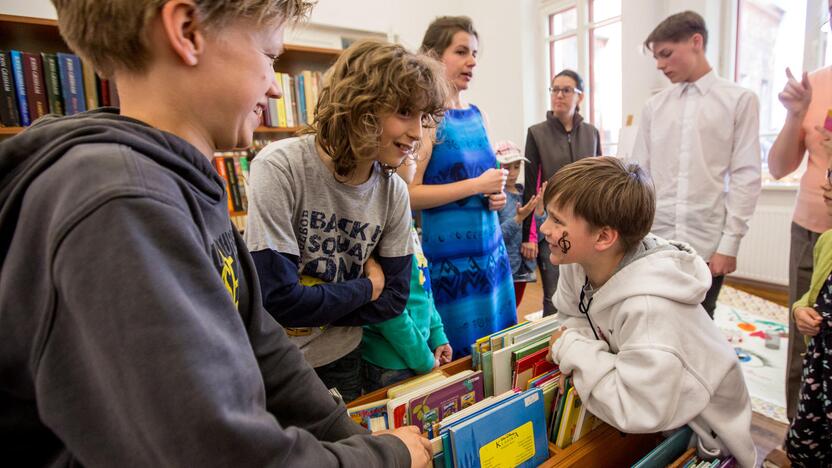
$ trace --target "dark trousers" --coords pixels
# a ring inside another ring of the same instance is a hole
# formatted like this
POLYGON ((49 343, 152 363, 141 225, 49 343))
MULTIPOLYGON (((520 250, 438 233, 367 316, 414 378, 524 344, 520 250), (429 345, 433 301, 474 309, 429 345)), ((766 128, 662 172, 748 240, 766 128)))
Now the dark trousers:
POLYGON ((548 243, 544 241, 538 243, 538 253, 537 262, 540 273, 540 278, 543 289, 543 315, 546 316, 554 315, 557 311, 552 302, 552 298, 556 290, 559 277, 559 266, 552 264, 549 259, 550 251, 548 243))
POLYGON ((362 360, 362 355, 360 346, 353 351, 331 363, 315 368, 315 372, 328 389, 336 387, 343 398, 346 404, 357 398, 361 395, 361 377, 360 372, 362 360))
POLYGON ((711 286, 707 292, 705 298, 701 304, 711 319, 713 319, 717 301, 720 291, 725 279, 724 275, 719 275, 721 276, 712 277, 712 282, 711 286))
POLYGON ((813 251, 820 234, 809 231, 792 222, 789 268, 789 336, 786 369, 786 415, 791 422, 795 417, 797 410, 802 371, 803 355, 806 351, 806 346, 803 335, 798 331, 791 309, 792 305, 809 290, 813 268, 813 251))
POLYGON ((516 306, 518 309, 523 297, 527 282, 514 282, 514 286, 516 299, 516 306))
POLYGON ((412 369, 385 369, 363 360, 361 372, 363 392, 368 393, 392 385, 417 375, 412 369))

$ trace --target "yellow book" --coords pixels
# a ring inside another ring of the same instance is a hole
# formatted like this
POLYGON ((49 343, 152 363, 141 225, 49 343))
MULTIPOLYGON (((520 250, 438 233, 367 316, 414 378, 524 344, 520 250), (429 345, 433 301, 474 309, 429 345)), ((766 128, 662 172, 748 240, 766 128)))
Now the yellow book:
POLYGON ((571 445, 578 418, 580 414, 581 404, 580 398, 577 394, 573 386, 567 393, 564 408, 564 413, 561 420, 556 443, 557 447, 563 449, 571 445))
MULTIPOLYGON (((287 127, 286 101, 284 96, 276 100, 277 118, 277 127, 287 127)), ((282 86, 283 80, 281 72, 275 72, 275 79, 278 84, 282 86)))
POLYGON ((304 83, 304 97, 306 105, 307 122, 311 124, 314 120, 314 114, 317 103, 313 89, 313 85, 312 72, 307 70, 302 72, 304 83))

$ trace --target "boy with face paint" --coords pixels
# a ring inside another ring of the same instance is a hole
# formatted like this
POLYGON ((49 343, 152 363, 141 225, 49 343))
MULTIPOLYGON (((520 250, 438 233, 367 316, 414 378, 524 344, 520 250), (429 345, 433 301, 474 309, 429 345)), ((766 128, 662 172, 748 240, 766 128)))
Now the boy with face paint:
POLYGON ((716 75, 705 56, 708 32, 703 18, 695 12, 686 11, 668 17, 653 30, 643 44, 655 57, 657 67, 673 84, 654 96, 644 105, 632 158, 641 165, 654 180, 657 198, 656 216, 651 231, 656 235, 688 243, 707 263, 713 279, 702 305, 712 318, 724 276, 736 270, 736 259, 741 240, 746 233, 761 189, 761 165, 759 137, 759 101, 754 93, 716 75))
POLYGON ((635 433, 660 432, 687 424, 694 430, 700 456, 709 458, 733 455, 743 468, 755 465, 755 451, 750 432, 751 418, 750 400, 736 354, 700 306, 710 283, 710 273, 704 261, 686 244, 668 241, 649 233, 655 211, 654 185, 641 167, 610 157, 587 158, 563 167, 549 180, 543 200, 549 217, 540 229, 551 249, 550 262, 560 267, 560 278, 553 302, 565 327, 552 334, 550 357, 572 381, 579 396, 590 412, 621 431, 635 433))

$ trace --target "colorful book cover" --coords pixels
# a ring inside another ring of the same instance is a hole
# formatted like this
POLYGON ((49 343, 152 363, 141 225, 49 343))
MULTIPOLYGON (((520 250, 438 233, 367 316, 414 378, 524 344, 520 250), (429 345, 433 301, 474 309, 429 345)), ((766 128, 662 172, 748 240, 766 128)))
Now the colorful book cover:
MULTIPOLYGON (((282 127, 287 127, 286 103, 285 97, 276 98, 277 122, 277 126, 282 127)), ((282 86, 283 79, 282 77, 283 73, 275 72, 275 79, 278 84, 282 86)))
POLYGON ((556 395, 554 404, 553 405, 553 409, 552 426, 550 430, 550 439, 554 444, 557 440, 562 418, 563 417, 566 400, 566 396, 568 392, 572 387, 571 377, 562 375, 561 378, 565 378, 564 388, 564 392, 556 395))
POLYGON ((307 70, 302 72, 304 87, 304 92, 307 122, 311 124, 314 120, 314 115, 316 104, 317 104, 314 97, 314 84, 312 78, 312 72, 307 70))
POLYGON ((86 99, 83 84, 83 78, 81 61, 77 55, 57 52, 61 89, 66 115, 72 115, 77 113, 86 111, 86 99))
POLYGON ((231 193, 230 183, 227 172, 223 157, 214 157, 214 164, 220 177, 225 181, 226 194, 227 198, 227 203, 229 212, 233 212, 234 210, 231 193))
POLYGON ((527 390, 528 380, 533 377, 534 365, 540 361, 544 361, 548 352, 548 340, 545 347, 528 355, 518 359, 515 364, 513 386, 522 390, 527 390))
POLYGON ((0 50, 0 126, 11 127, 20 126, 20 120, 17 108, 13 72, 11 62, 11 57, 8 51, 0 50))
POLYGON ((31 118, 25 85, 24 74, 23 56, 21 52, 13 49, 10 53, 16 97, 20 122, 22 126, 27 126, 31 124, 31 118))
POLYGON ((517 467, 524 468, 536 467, 547 459, 549 454, 543 410, 543 401, 541 389, 534 389, 520 394, 456 424, 448 428, 453 454, 454 466, 459 468, 476 467, 503 468, 517 467))
POLYGON ((423 433, 428 427, 450 415, 471 406, 484 398, 483 373, 479 371, 460 381, 450 383, 426 394, 412 399, 408 402, 409 414, 409 423, 419 428, 423 433))
POLYGON ((381 417, 385 420, 384 427, 386 430, 387 403, 389 399, 385 399, 348 409, 348 414, 356 423, 370 430, 371 425, 371 421, 381 417))
POLYGON ((50 113, 60 115, 64 115, 64 107, 61 94, 61 90, 58 67, 57 58, 56 54, 50 53, 41 53, 46 91, 49 105, 50 113))
POLYGON ((26 52, 22 52, 23 59, 24 83, 26 89, 30 120, 33 122, 39 118, 49 113, 48 101, 46 92, 41 59, 39 55, 26 52))

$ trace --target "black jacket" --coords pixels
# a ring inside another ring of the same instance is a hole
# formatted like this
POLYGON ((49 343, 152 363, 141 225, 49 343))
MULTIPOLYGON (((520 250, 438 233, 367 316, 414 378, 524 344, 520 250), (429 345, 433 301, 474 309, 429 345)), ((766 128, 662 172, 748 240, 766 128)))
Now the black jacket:
POLYGON ((342 404, 337 404, 281 328, 263 308, 254 263, 229 219, 225 187, 207 158, 182 139, 105 109, 63 118, 46 118, 0 145, 0 393, 0 453, 17 465, 159 466, 409 466, 407 447, 392 436, 373 437, 349 418, 342 404))
MULTIPOLYGON (((525 165, 524 204, 535 194, 539 179, 541 184, 549 179, 562 167, 570 163, 586 157, 601 155, 601 143, 599 131, 591 124, 584 122, 580 114, 576 112, 574 118, 572 132, 567 132, 558 118, 549 110, 545 121, 531 126, 528 130, 525 151, 525 156, 531 161, 525 165)), ((523 222, 523 242, 528 242, 532 217, 530 216, 523 222)))

